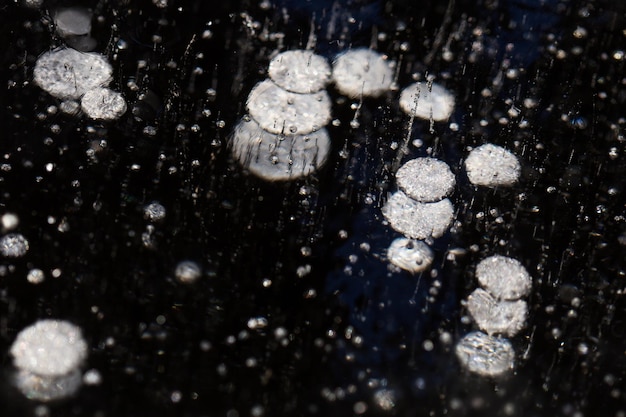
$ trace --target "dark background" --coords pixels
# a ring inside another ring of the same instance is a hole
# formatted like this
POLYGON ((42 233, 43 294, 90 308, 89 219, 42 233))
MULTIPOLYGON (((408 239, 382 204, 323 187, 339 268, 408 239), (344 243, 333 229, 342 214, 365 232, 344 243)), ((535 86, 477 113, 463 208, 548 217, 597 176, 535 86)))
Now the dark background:
POLYGON ((25 416, 43 412, 10 386, 11 360, 8 351, 19 330, 46 317, 67 319, 81 327, 91 349, 86 367, 100 372, 102 383, 83 387, 76 397, 47 406, 52 416, 213 416, 352 415, 366 408, 365 415, 626 416, 626 300, 626 224, 624 199, 626 103, 626 5, 616 1, 494 0, 464 1, 303 1, 250 2, 172 1, 163 10, 148 1, 98 1, 82 2, 94 10, 93 36, 114 67, 113 88, 123 93, 130 109, 119 121, 104 123, 47 111, 60 103, 32 83, 32 69, 39 54, 63 43, 50 26, 49 13, 69 3, 48 1, 37 11, 10 1, 0 7, 0 128, 0 212, 17 214, 31 249, 22 259, 0 259, 0 351, 3 374, 0 391, 1 416, 25 416), (457 106, 449 123, 415 122, 411 133, 393 90, 384 98, 363 100, 358 127, 351 129, 352 103, 329 86, 337 126, 329 126, 334 148, 326 165, 312 177, 287 183, 264 183, 229 158, 228 135, 244 112, 247 93, 264 77, 273 51, 306 47, 312 26, 317 36, 316 51, 330 59, 349 47, 372 46, 398 63, 398 88, 411 84, 414 75, 432 74, 457 96, 457 106), (436 255, 432 270, 419 276, 389 270, 384 251, 398 234, 383 224, 379 209, 394 186, 394 162, 406 137, 423 140, 422 148, 411 147, 403 160, 429 153, 446 161, 457 175, 456 222, 450 232, 433 243, 436 255), (455 359, 453 343, 472 329, 461 302, 474 288, 473 266, 494 252, 517 258, 534 278, 527 329, 511 341, 517 353, 515 372, 495 380, 467 374, 455 359), (521 157, 523 180, 511 189, 476 189, 469 184, 461 166, 469 147, 486 142, 498 143, 521 157), (202 266, 203 277, 191 286, 174 279, 177 262, 190 259, 202 266), (153 224, 144 218, 143 207, 155 200, 168 210, 164 221, 153 224), (392 394, 395 406, 384 411, 375 399, 381 388, 392 394), (32 267, 44 270, 47 280, 36 286, 25 278, 32 267), (249 329, 249 318, 265 317, 267 327, 249 329), (309 265, 311 272, 299 277, 297 268, 309 265), (520 110, 518 118, 507 115, 512 106, 520 110), (276 338, 276 329, 285 329, 287 338, 276 338), (440 335, 451 334, 452 345, 440 335))

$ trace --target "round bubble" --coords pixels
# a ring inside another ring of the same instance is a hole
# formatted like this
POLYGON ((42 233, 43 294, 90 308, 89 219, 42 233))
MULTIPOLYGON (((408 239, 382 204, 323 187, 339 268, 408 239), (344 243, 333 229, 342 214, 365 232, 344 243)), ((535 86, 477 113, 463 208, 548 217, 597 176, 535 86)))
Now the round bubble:
POLYGON ((46 319, 38 321, 20 332, 10 349, 10 353, 13 357, 15 368, 41 376, 50 377, 66 375, 80 367, 87 355, 87 345, 84 339, 80 328, 66 321, 46 319))
POLYGON ((325 58, 308 50, 291 50, 280 53, 270 61, 268 72, 270 78, 280 87, 291 92, 308 94, 317 92, 321 90, 330 82, 331 70, 329 63, 325 58))
POLYGON ((454 96, 442 86, 436 83, 424 82, 417 82, 408 86, 401 92, 399 101, 401 109, 409 115, 428 120, 443 121, 448 120, 454 109, 455 101, 454 96))
POLYGON ((357 98, 363 96, 368 96, 377 97, 384 93, 390 89, 393 81, 393 64, 382 55, 369 49, 363 48, 358 48, 343 53, 337 57, 333 64, 333 79, 338 90, 343 94, 351 98, 357 98))
POLYGON ((532 287, 532 280, 526 269, 515 259, 499 255, 495 255, 484 259, 476 266, 476 276, 478 281, 481 286, 497 299, 510 300, 516 300, 528 295, 532 287))
POLYGON ((94 89, 87 91, 82 98, 81 103, 81 108, 83 111, 89 118, 99 120, 112 120, 117 119, 123 115, 127 110, 127 106, 125 101, 121 94, 107 88, 94 88, 94 89))
POLYGON ((467 300, 467 308, 472 317, 480 329, 489 334, 500 334, 512 337, 525 327, 528 311, 526 302, 522 300, 512 301, 497 301, 489 292, 479 288, 471 293, 467 300))
POLYGON ((465 168, 467 172, 468 178, 472 184, 480 186, 492 187, 512 185, 518 181, 521 170, 520 164, 516 156, 509 151, 499 146, 491 144, 486 144, 473 149, 469 154, 465 161, 465 168))
POLYGON ((250 114, 263 129, 273 134, 306 134, 317 130, 327 125, 331 117, 331 101, 325 90, 312 94, 300 94, 287 91, 283 89, 270 80, 264 80, 256 85, 249 94, 247 102, 247 108, 250 114))
POLYGON ((6 235, 5 235, 0 238, 0 252, 4 257, 15 258, 23 256, 28 252, 29 248, 29 243, 27 239, 21 234, 17 233, 11 233, 6 235))
POLYGON ((55 12, 53 18, 56 29, 60 36, 65 37, 71 36, 86 35, 90 33, 91 29, 91 23, 92 15, 90 11, 84 8, 78 7, 71 7, 67 8, 61 8, 55 12))
POLYGON ((201 277, 202 273, 202 269, 197 263, 192 261, 186 260, 178 263, 175 269, 175 276, 178 281, 185 284, 191 284, 197 281, 201 277))
POLYGON ((267 181, 278 181, 291 180, 311 174, 323 165, 327 158, 330 148, 330 139, 326 129, 321 129, 306 135, 277 135, 264 131, 253 119, 245 118, 238 123, 233 133, 232 142, 232 152, 234 157, 243 166, 253 174, 267 181))
POLYGON ((515 354, 511 344, 508 339, 490 336, 482 332, 472 332, 463 337, 457 344, 455 348, 455 353, 461 365, 471 372, 484 376, 496 377, 514 369, 515 354))
POLYGON ((438 202, 432 203, 424 203, 418 202, 410 198, 403 191, 397 191, 391 195, 385 204, 382 209, 382 213, 393 229, 401 233, 410 238, 417 239, 437 238, 443 235, 447 230, 454 217, 454 209, 449 199, 444 199, 438 202))
POLYGON ((416 158, 408 161, 397 171, 396 176, 397 183, 400 189, 413 199, 420 202, 434 202, 442 199, 451 193, 455 185, 455 178, 448 165, 444 162, 438 159, 437 158, 416 158))
POLYGON ((112 78, 112 68, 105 57, 100 54, 79 52, 70 48, 44 52, 36 62, 33 75, 36 84, 53 96, 62 99, 80 99, 86 92, 95 88, 108 85, 112 78))
POLYGON ((76 393, 82 384, 82 378, 80 370, 75 370, 67 374, 59 376, 44 376, 22 370, 18 370, 13 376, 13 383, 20 391, 26 397, 31 400, 44 402, 60 400, 71 396, 76 393))
POLYGON ((416 273, 421 272, 429 268, 432 263, 434 258, 433 251, 425 242, 417 240, 405 238, 397 238, 392 242, 387 251, 387 257, 392 264, 402 269, 412 273, 416 273))

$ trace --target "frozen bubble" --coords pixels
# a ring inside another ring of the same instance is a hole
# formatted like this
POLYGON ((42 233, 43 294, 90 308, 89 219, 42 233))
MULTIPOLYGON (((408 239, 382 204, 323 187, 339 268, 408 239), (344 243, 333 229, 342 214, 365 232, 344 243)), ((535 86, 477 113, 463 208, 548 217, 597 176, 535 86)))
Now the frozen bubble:
POLYGON ((432 203, 424 203, 418 202, 410 198, 403 191, 397 191, 391 195, 385 204, 382 209, 382 213, 393 229, 413 239, 419 239, 436 238, 441 236, 445 233, 453 219, 454 213, 454 209, 449 199, 444 199, 438 202, 432 203))
POLYGON ((67 48, 43 53, 36 62, 33 75, 36 84, 53 96, 62 99, 78 99, 88 91, 95 88, 108 85, 112 78, 112 67, 103 55, 95 53, 82 53, 73 49, 67 48))
POLYGON ((113 120, 122 116, 127 111, 127 106, 125 101, 121 94, 110 89, 106 88, 94 88, 94 89, 87 91, 82 98, 81 103, 81 108, 91 119, 104 120, 113 120))
POLYGON ((399 101, 401 109, 409 115, 428 120, 432 119, 435 121, 445 121, 450 117, 454 109, 455 101, 454 96, 442 86, 436 83, 424 82, 417 82, 408 86, 401 92, 399 101))
POLYGON ((482 289, 478 288, 471 293, 467 300, 467 307, 469 312, 479 328, 489 334, 500 334, 512 337, 525 327, 528 311, 526 302, 522 300, 512 301, 498 301, 489 293, 482 289))
POLYGON ((192 261, 187 260, 179 262, 175 269, 175 275, 177 280, 182 283, 187 284, 191 284, 197 281, 201 277, 202 271, 200 266, 196 263, 192 261))
POLYGON ((371 96, 375 97, 379 96, 390 89, 393 81, 393 73, 392 64, 382 55, 369 49, 363 48, 348 51, 338 56, 333 64, 333 79, 338 90, 343 94, 352 98, 357 98, 363 96, 371 96))
POLYGON ((50 401, 54 401, 69 397, 76 393, 82 384, 82 379, 80 370, 75 370, 63 375, 57 376, 44 376, 22 370, 18 370, 13 377, 13 383, 22 393, 26 397, 32 400, 44 402, 50 401))
POLYGON ((158 222, 163 220, 166 216, 166 210, 164 206, 157 202, 152 202, 144 207, 144 218, 152 222, 158 222))
POLYGON ((397 171, 396 176, 397 183, 400 189, 413 199, 420 202, 430 202, 439 201, 451 193, 455 185, 455 178, 449 167, 445 162, 432 158, 416 158, 407 162, 397 171))
POLYGON ((86 35, 90 33, 91 29, 91 23, 92 15, 90 11, 84 8, 78 7, 71 7, 67 8, 62 8, 56 11, 53 18, 56 29, 60 36, 64 37, 73 36, 86 35))
POLYGON ((331 116, 331 101, 325 90, 312 94, 300 94, 287 91, 281 88, 270 80, 264 80, 256 85, 249 94, 246 106, 250 114, 263 129, 273 134, 306 134, 317 130, 329 123, 331 116))
POLYGON ((268 72, 269 76, 277 85, 286 90, 297 93, 314 93, 323 89, 330 80, 331 70, 330 66, 325 58, 315 54, 311 51, 307 50, 290 50, 279 54, 270 61, 268 72))
POLYGON ((521 169, 520 164, 516 156, 504 148, 491 144, 486 144, 476 148, 471 151, 465 161, 465 166, 470 182, 475 185, 491 187, 502 186, 509 186, 517 182, 519 178, 521 169))
POLYGON ((29 249, 29 244, 26 238, 22 234, 16 233, 11 233, 6 235, 5 235, 0 238, 0 253, 5 257, 15 258, 20 257, 25 255, 29 249))
POLYGON ((24 5, 24 6, 32 8, 40 8, 43 4, 43 0, 22 0, 22 2, 24 5))
POLYGON ((42 283, 45 279, 45 276, 44 272, 40 269, 34 268, 29 271, 27 275, 27 281, 32 284, 38 284, 42 283))
POLYGON ((515 259, 499 255, 495 255, 484 259, 476 266, 476 276, 478 281, 482 287, 498 299, 511 300, 516 300, 529 294, 532 286, 532 281, 530 276, 524 267, 515 259))
POLYGON ((2 223, 2 228, 6 231, 16 229, 19 224, 19 218, 16 214, 12 213, 4 213, 0 219, 1 225, 2 223))
POLYGON ((87 355, 87 345, 82 336, 80 328, 66 321, 47 319, 37 321, 37 322, 21 331, 11 347, 10 352, 13 357, 15 367, 23 371, 32 373, 37 375, 50 377, 66 375, 80 367, 87 355))
POLYGON ((311 174, 324 164, 330 149, 330 139, 326 129, 321 129, 306 135, 276 135, 266 132, 253 120, 243 120, 238 123, 233 134, 232 143, 232 150, 234 158, 253 174, 268 181, 291 180, 311 174))
POLYGON ((59 107, 62 112, 67 114, 70 115, 77 115, 80 109, 80 104, 76 101, 71 100, 67 100, 60 103, 59 107))
POLYGON ((472 332, 463 337, 457 344, 455 348, 455 352, 458 359, 463 366, 471 372, 484 376, 489 376, 493 377, 501 375, 514 368, 514 351, 508 339, 490 336, 482 332, 472 332))
POLYGON ((390 262, 400 268, 413 273, 424 271, 432 264, 433 258, 433 253, 431 249, 425 242, 406 238, 397 238, 392 242, 387 251, 387 256, 390 262))

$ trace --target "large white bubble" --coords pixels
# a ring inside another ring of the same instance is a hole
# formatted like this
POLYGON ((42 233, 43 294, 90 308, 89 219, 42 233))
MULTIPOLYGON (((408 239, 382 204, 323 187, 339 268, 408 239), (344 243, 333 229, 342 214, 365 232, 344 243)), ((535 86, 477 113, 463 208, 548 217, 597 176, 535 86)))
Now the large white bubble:
POLYGON ((482 289, 478 288, 471 293, 467 300, 467 308, 472 317, 480 329, 490 334, 502 334, 510 337, 515 335, 524 328, 526 322, 528 310, 526 302, 522 300, 513 301, 497 300, 489 293, 482 289))
POLYGON ((481 332, 472 332, 463 337, 457 344, 455 348, 456 355, 460 363, 469 371, 484 376, 489 376, 494 377, 499 376, 513 369, 515 356, 514 351, 508 339, 491 336, 481 332))
POLYGON ((476 266, 476 277, 480 285, 491 294, 498 299, 509 300, 516 300, 528 295, 532 287, 532 279, 520 262, 515 259, 499 255, 495 255, 484 259, 476 266))
POLYGON ((36 62, 33 75, 36 84, 53 96, 62 99, 80 99, 86 92, 95 88, 108 85, 112 78, 112 68, 105 57, 100 54, 79 52, 70 48, 44 52, 36 62))
POLYGON ((92 119, 101 120, 112 120, 117 119, 123 115, 127 110, 127 106, 123 97, 120 93, 107 88, 94 88, 94 89, 87 91, 81 99, 81 108, 86 115, 92 119))
POLYGON ((86 35, 90 33, 91 29, 91 25, 92 13, 87 9, 79 7, 69 7, 67 8, 60 8, 54 13, 53 18, 57 32, 63 37, 86 35))
POLYGON ((419 239, 436 238, 441 236, 445 233, 453 219, 454 213, 454 209, 449 199, 444 199, 434 203, 424 203, 418 202, 410 198, 403 191, 397 191, 391 195, 383 207, 382 210, 383 215, 393 229, 413 239, 419 239))
POLYGON ((512 185, 518 181, 521 170, 520 164, 516 156, 509 151, 499 146, 488 143, 473 149, 469 154, 465 161, 465 167, 467 172, 468 178, 472 184, 482 186, 491 187, 512 185))
POLYGON ((330 139, 326 129, 321 129, 311 133, 302 135, 276 135, 263 130, 260 125, 253 120, 245 117, 238 124, 233 132, 232 143, 233 156, 247 169, 255 175, 268 181, 291 180, 311 174, 325 163, 330 149, 330 139))
POLYGON ((393 72, 392 63, 386 59, 383 55, 369 49, 363 48, 359 48, 350 50, 338 56, 334 62, 333 67, 333 79, 338 90, 343 94, 352 98, 357 98, 363 96, 371 96, 375 97, 379 96, 390 89, 393 82, 393 72))
POLYGON ((297 93, 314 93, 320 91, 330 82, 331 68, 328 62, 324 57, 315 54, 309 50, 291 50, 280 53, 272 59, 269 65, 268 73, 270 77, 277 85, 286 90, 297 93))
POLYGON ((401 109, 407 114, 428 120, 432 119, 435 121, 445 121, 450 117, 454 109, 455 101, 454 96, 442 86, 436 83, 422 82, 417 82, 408 86, 402 90, 399 101, 401 109))
POLYGON ((420 202, 432 202, 440 200, 450 194, 455 185, 455 178, 449 167, 445 162, 432 158, 415 158, 407 162, 397 171, 396 176, 397 183, 400 189, 413 199, 420 202))

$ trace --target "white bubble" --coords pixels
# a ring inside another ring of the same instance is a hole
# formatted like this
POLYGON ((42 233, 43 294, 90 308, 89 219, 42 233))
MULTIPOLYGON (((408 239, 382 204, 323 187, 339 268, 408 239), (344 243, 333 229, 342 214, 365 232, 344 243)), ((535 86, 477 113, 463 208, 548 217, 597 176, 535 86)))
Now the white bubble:
POLYGON ((480 329, 491 335, 496 334, 500 334, 512 337, 525 327, 528 311, 526 302, 522 300, 512 301, 498 301, 489 293, 482 289, 478 288, 471 293, 467 300, 467 308, 472 317, 480 329))
POLYGON ((391 195, 385 204, 382 209, 382 213, 393 229, 413 239, 419 239, 436 238, 441 236, 445 233, 453 219, 454 215, 454 209, 449 199, 444 199, 438 202, 432 203, 421 203, 414 200, 409 197, 402 191, 397 191, 391 195))
POLYGON ((390 262, 400 268, 413 273, 424 271, 432 264, 433 258, 433 251, 425 242, 406 238, 397 238, 392 242, 387 251, 387 256, 390 262))
POLYGON ((53 18, 57 32, 63 37, 85 35, 89 34, 91 30, 91 22, 92 16, 91 12, 86 9, 79 7, 71 7, 67 8, 62 8, 55 12, 53 18))
POLYGON ((374 51, 364 48, 360 48, 348 51, 338 56, 333 64, 333 79, 338 90, 343 94, 352 98, 357 98, 363 96, 371 96, 375 97, 379 96, 390 89, 393 81, 393 74, 392 63, 382 55, 374 51))
POLYGON ((112 120, 117 119, 123 115, 127 110, 127 106, 125 101, 121 94, 110 89, 106 88, 95 88, 88 91, 83 95, 81 102, 81 108, 85 114, 92 119, 101 120, 112 120))
POLYGON ((191 284, 195 282, 200 278, 202 274, 202 270, 200 266, 196 263, 192 261, 187 260, 179 262, 175 269, 175 274, 176 278, 179 282, 187 284, 191 284))
POLYGON ((20 257, 25 255, 29 249, 29 243, 27 239, 21 234, 17 233, 11 233, 6 235, 5 235, 0 238, 0 253, 5 257, 15 258, 20 257))
POLYGON ((53 377, 66 375, 80 367, 87 356, 87 345, 84 339, 80 328, 66 321, 47 319, 37 321, 37 322, 21 331, 11 347, 10 352, 13 357, 15 368, 41 376, 53 377))
POLYGON ((269 76, 277 85, 286 90, 297 93, 314 93, 323 89, 329 82, 331 73, 331 69, 326 59, 308 50, 290 50, 279 54, 270 61, 268 72, 269 76))
POLYGON ((45 276, 44 272, 40 269, 34 268, 29 271, 27 275, 27 281, 32 284, 38 284, 42 283, 45 279, 45 276))
POLYGON ((232 152, 235 159, 253 174, 265 180, 272 181, 291 180, 311 174, 323 165, 327 158, 330 148, 330 139, 326 129, 321 129, 306 135, 276 135, 266 132, 253 120, 244 120, 238 123, 232 136, 232 152))
POLYGON ((250 114, 263 129, 273 134, 306 134, 317 130, 327 125, 331 117, 331 101, 325 90, 310 94, 302 94, 294 93, 284 90, 270 80, 264 80, 256 85, 249 94, 246 106, 250 114))
POLYGON ((514 351, 508 339, 493 337, 481 332, 472 332, 463 337, 457 344, 455 348, 456 355, 460 363, 469 371, 484 376, 489 376, 494 377, 499 376, 513 369, 515 357, 514 351))
POLYGON ((476 276, 478 281, 482 287, 498 299, 511 300, 516 300, 529 294, 532 286, 532 279, 524 267, 515 259, 499 255, 495 255, 484 259, 476 266, 476 276))
POLYGON ((486 144, 476 148, 471 151, 465 161, 465 166, 470 182, 475 185, 491 187, 512 185, 518 181, 521 170, 520 164, 516 156, 504 148, 491 144, 486 144))
POLYGON ((421 202, 430 202, 439 201, 451 193, 455 185, 455 178, 449 167, 445 162, 432 158, 415 158, 407 162, 397 171, 396 176, 398 187, 414 200, 421 202))
POLYGON ((401 92, 399 101, 401 109, 409 115, 428 120, 432 119, 435 121, 445 121, 450 117, 454 109, 455 99, 453 95, 441 85, 435 83, 425 82, 417 82, 408 86, 401 92))
POLYGON ((33 75, 36 84, 53 96, 62 99, 78 99, 88 91, 95 88, 108 85, 112 78, 112 68, 105 57, 100 54, 79 52, 70 48, 44 52, 36 62, 33 75))
POLYGON ((77 392, 82 383, 82 378, 80 370, 75 370, 63 375, 55 376, 44 376, 22 370, 18 370, 13 376, 13 383, 22 393, 26 397, 32 400, 44 402, 59 400, 71 396, 77 392))
POLYGON ((12 213, 4 213, 1 218, 0 221, 4 230, 12 230, 16 228, 19 224, 19 218, 16 214, 12 213))
POLYGON ((144 218, 152 222, 159 222, 163 220, 166 216, 166 211, 165 207, 161 204, 157 202, 152 202, 144 207, 144 218))

